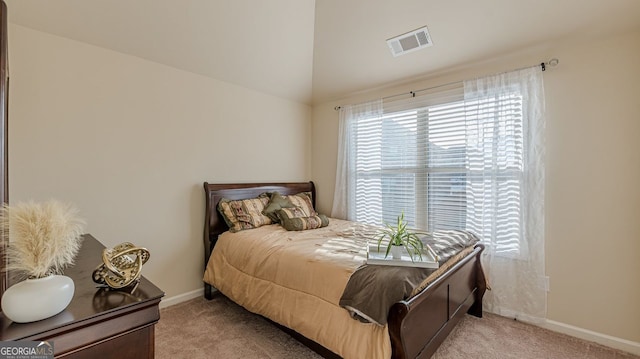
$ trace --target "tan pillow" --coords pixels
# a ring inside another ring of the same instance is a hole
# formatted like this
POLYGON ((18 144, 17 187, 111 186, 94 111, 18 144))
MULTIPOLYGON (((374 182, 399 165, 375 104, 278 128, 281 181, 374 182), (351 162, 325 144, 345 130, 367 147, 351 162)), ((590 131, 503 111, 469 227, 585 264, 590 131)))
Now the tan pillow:
POLYGON ((262 214, 262 212, 269 201, 269 197, 258 197, 258 198, 239 200, 234 200, 222 199, 218 204, 218 211, 221 213, 231 232, 237 232, 243 230, 255 228, 273 223, 270 218, 262 214))
POLYGON ((304 212, 306 217, 318 215, 313 206, 312 197, 311 192, 302 192, 295 195, 289 195, 285 197, 295 206, 300 207, 304 212))
POLYGON ((299 207, 295 207, 291 208, 283 208, 277 211, 282 226, 289 231, 299 231, 318 228, 325 227, 329 224, 329 220, 324 214, 318 214, 311 216, 307 216, 304 210, 299 207))

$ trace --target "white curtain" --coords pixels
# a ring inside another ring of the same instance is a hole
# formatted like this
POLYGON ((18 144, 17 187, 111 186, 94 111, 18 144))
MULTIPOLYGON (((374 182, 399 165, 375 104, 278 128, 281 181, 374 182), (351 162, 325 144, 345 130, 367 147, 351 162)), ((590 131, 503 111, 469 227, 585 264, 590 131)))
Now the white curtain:
POLYGON ((492 289, 485 294, 484 305, 486 310, 502 315, 532 322, 538 322, 546 317, 546 286, 544 248, 544 153, 545 105, 541 67, 537 67, 505 73, 464 82, 465 112, 467 119, 467 165, 473 174, 468 189, 468 206, 474 209, 468 213, 467 223, 474 223, 473 228, 487 243, 483 263, 492 289), (519 221, 501 217, 504 213, 511 212, 518 206, 519 221), (515 125, 509 119, 521 115, 523 119, 515 125), (504 148, 516 148, 515 152, 505 153, 504 148), (522 156, 522 161, 509 159, 522 156))
POLYGON ((467 81, 451 94, 442 90, 413 99, 409 103, 389 102, 384 105, 381 100, 343 107, 340 111, 340 129, 336 181, 332 217, 352 220, 373 218, 375 223, 386 210, 396 217, 399 205, 405 210, 412 209, 428 230, 455 228, 473 231, 481 237, 486 246, 483 262, 492 290, 485 295, 485 310, 531 322, 538 322, 546 317, 546 297, 547 279, 544 273, 544 98, 541 68, 537 67, 467 81), (394 173, 400 168, 407 172, 422 170, 416 176, 419 181, 384 181, 384 168, 378 159, 383 157, 387 160, 386 166, 394 173), (357 163, 369 169, 380 163, 378 178, 369 171, 364 174, 356 172, 357 163), (417 167, 409 158, 426 160, 417 167), (412 134, 421 136, 412 141, 404 137, 412 134), (408 121, 417 125, 406 131, 408 121), (381 192, 386 202, 377 200, 381 192), (391 158, 399 161, 390 164, 391 158), (431 101, 435 95, 439 101, 431 101))
POLYGON ((337 165, 334 197, 331 217, 351 220, 355 219, 354 209, 355 183, 354 185, 355 178, 353 165, 356 161, 348 156, 356 155, 351 150, 352 137, 350 132, 352 127, 351 122, 363 118, 381 117, 383 113, 383 101, 379 99, 374 101, 353 105, 341 106, 339 113, 339 128, 337 165))

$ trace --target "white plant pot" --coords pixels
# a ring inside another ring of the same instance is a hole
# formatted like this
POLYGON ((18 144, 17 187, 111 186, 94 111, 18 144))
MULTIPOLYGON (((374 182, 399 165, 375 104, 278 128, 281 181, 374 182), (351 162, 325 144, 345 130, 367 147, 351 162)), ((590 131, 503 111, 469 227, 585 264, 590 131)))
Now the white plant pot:
POLYGON ((402 258, 403 252, 404 247, 402 246, 395 245, 391 245, 391 250, 392 258, 396 260, 400 260, 402 258))
POLYGON ((14 322, 21 323, 31 322, 41 320, 55 315, 63 311, 70 303, 74 293, 75 288, 73 280, 67 276, 59 275, 51 275, 43 278, 30 279, 17 283, 6 290, 2 297, 1 304, 4 315, 14 322))

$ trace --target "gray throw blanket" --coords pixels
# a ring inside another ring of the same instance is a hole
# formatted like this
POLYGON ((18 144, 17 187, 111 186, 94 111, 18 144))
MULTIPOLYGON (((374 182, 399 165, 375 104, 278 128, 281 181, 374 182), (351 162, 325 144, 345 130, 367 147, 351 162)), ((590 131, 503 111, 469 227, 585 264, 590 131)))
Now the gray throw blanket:
MULTIPOLYGON (((383 326, 387 323, 388 312, 393 304, 410 297, 414 289, 418 286, 431 274, 438 269, 392 266, 369 265, 365 264, 356 270, 351 276, 339 302, 340 306, 348 310, 353 318, 365 322, 373 322, 383 326)), ((429 245, 440 258, 439 265, 441 266, 465 248, 475 245, 479 240, 474 234, 466 231, 439 231, 423 238, 423 242, 429 245)))

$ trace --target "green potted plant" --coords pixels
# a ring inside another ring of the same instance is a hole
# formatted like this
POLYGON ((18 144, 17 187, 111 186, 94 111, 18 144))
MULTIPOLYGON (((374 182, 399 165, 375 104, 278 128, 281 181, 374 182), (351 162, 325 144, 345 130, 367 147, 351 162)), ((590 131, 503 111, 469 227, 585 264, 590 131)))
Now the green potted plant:
POLYGON ((375 237, 378 243, 377 250, 380 252, 381 245, 385 244, 386 248, 385 259, 391 252, 393 259, 401 259, 403 248, 405 248, 413 262, 416 254, 422 261, 422 253, 425 246, 418 236, 418 234, 425 234, 427 233, 408 228, 408 223, 404 218, 404 213, 401 213, 401 215, 397 217, 397 222, 395 226, 385 223, 386 228, 380 230, 375 237))

